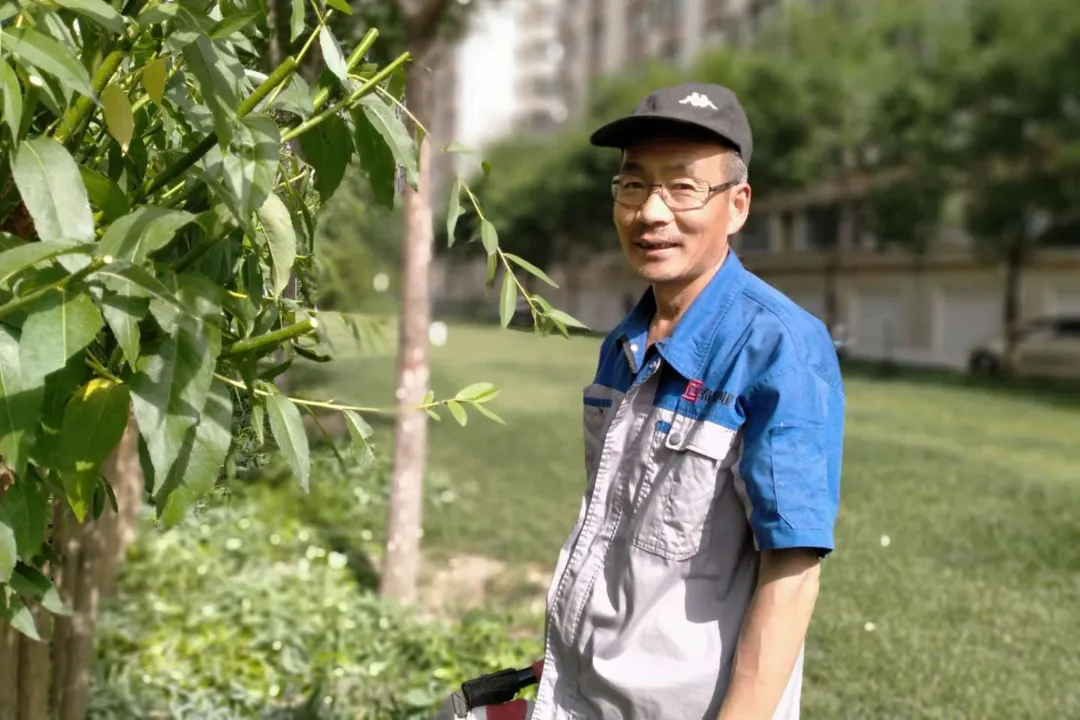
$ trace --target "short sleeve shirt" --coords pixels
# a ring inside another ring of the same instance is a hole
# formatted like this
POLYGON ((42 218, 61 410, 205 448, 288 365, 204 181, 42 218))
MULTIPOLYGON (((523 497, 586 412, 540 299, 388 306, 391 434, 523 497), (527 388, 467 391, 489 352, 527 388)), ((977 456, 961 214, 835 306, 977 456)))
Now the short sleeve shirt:
MULTIPOLYGON (((810 548, 825 556, 834 549, 833 527, 838 513, 845 397, 835 348, 823 323, 747 270, 731 251, 720 268, 684 314, 670 336, 647 348, 648 325, 656 307, 650 291, 602 344, 596 375, 583 392, 584 461, 588 477, 577 521, 561 552, 547 598, 544 668, 532 720, 716 718, 727 688, 739 631, 756 586, 759 550, 810 548)), ((801 653, 774 720, 798 718, 802 672, 801 653)))

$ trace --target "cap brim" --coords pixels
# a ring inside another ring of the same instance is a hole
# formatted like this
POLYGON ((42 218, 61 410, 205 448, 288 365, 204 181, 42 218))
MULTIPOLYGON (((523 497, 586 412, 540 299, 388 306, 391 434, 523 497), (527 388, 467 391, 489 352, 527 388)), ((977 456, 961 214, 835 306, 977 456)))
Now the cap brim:
POLYGON ((625 149, 636 141, 649 138, 670 137, 705 140, 709 139, 718 141, 740 152, 739 146, 729 138, 701 124, 673 117, 640 115, 623 117, 598 128, 590 137, 590 142, 595 146, 625 149))

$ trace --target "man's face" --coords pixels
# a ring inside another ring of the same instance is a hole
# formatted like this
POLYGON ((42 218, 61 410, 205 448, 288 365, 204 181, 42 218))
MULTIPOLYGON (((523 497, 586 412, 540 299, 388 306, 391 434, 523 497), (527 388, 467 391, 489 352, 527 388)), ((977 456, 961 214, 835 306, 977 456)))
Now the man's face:
MULTIPOLYGON (((750 187, 742 183, 723 192, 708 195, 709 201, 701 208, 674 211, 665 204, 659 187, 653 187, 643 206, 630 208, 615 201, 613 215, 621 245, 635 271, 653 285, 687 285, 716 267, 726 255, 729 236, 737 232, 745 222, 750 202, 750 187)), ((697 186, 704 189, 727 182, 727 149, 717 144, 677 140, 649 140, 634 145, 624 151, 619 173, 624 182, 641 183, 645 185, 664 183, 677 190, 697 186)))

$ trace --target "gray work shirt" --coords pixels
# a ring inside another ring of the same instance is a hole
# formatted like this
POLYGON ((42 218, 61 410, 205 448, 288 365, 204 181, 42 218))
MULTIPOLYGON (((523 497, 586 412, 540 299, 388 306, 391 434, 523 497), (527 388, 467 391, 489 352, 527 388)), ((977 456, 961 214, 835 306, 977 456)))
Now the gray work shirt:
MULTIPOLYGON (((835 350, 824 324, 755 276, 731 253, 667 338, 646 350, 648 325, 655 308, 651 290, 602 344, 595 380, 583 392, 586 485, 578 519, 560 555, 548 596, 543 674, 532 715, 533 720, 579 719, 640 720, 715 718, 725 696, 742 621, 756 587, 759 550, 809 547, 826 556, 833 548, 833 529, 838 510, 845 397, 835 350)), ((802 652, 774 719, 791 720, 799 717, 802 671, 802 652)))

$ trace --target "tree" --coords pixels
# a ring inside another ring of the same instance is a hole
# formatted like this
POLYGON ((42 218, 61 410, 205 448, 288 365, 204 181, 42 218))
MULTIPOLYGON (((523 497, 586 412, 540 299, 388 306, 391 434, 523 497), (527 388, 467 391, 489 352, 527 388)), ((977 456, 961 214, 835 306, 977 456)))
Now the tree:
POLYGON ((877 222, 891 227, 890 236, 909 244, 924 235, 924 228, 939 215, 942 185, 964 196, 966 206, 964 223, 978 254, 1006 268, 1002 315, 1006 347, 1003 371, 1008 375, 1015 371, 1023 269, 1041 244, 1064 241, 1080 219, 1080 108, 1076 101, 1080 88, 1080 16, 1072 3, 1056 0, 1020 4, 992 0, 969 6, 923 27, 921 68, 906 87, 895 83, 882 102, 879 138, 893 160, 905 159, 912 171, 906 182, 884 190, 877 222))
MULTIPOLYGON (((417 150, 395 112, 407 53, 379 67, 360 64, 379 33, 372 28, 349 54, 343 53, 327 21, 350 10, 344 0, 292 4, 293 35, 307 37, 300 48, 267 73, 258 71, 269 30, 267 8, 260 0, 128 0, 120 10, 107 3, 67 0, 48 5, 28 0, 0 7, 0 429, 0 645, 0 710, 21 720, 84 718, 96 603, 108 591, 140 502, 149 503, 162 527, 175 526, 243 456, 247 438, 273 441, 304 488, 309 484, 309 451, 300 413, 318 408, 342 412, 359 460, 368 455, 366 413, 385 411, 288 397, 274 382, 296 355, 325 359, 316 305, 312 237, 320 209, 333 196, 354 152, 379 198, 393 196, 399 166, 416 183, 417 150), (327 69, 312 86, 296 73, 314 47, 319 47, 327 69), (283 292, 295 274, 295 299, 283 292)), ((420 398, 423 411, 444 407, 460 419, 468 406, 484 414, 496 389, 476 384, 449 399, 420 398)))

